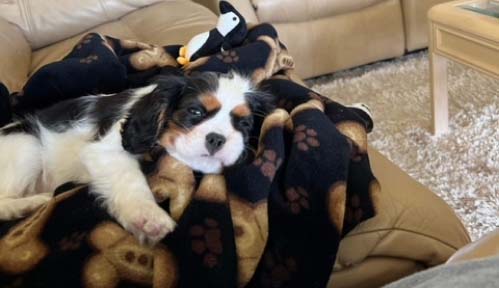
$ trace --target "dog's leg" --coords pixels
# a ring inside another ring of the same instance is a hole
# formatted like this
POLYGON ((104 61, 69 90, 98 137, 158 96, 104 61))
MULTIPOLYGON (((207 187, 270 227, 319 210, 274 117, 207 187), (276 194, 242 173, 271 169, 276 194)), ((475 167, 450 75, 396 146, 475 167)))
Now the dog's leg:
MULTIPOLYGON (((90 175, 92 189, 104 202, 110 214, 127 230, 135 234, 140 241, 153 244, 161 240, 165 235, 173 230, 176 224, 172 218, 157 204, 137 161, 134 157, 122 148, 119 135, 107 135, 103 140, 88 145, 83 149, 81 157, 84 164, 90 175)), ((109 134, 115 134, 120 132, 113 131, 109 134)))
POLYGON ((42 147, 38 138, 32 135, 21 133, 15 133, 6 135, 0 135, 0 220, 9 220, 21 217, 36 209, 43 204, 50 200, 51 196, 47 194, 41 195, 32 195, 36 192, 37 182, 42 173, 42 160, 41 155, 42 147))

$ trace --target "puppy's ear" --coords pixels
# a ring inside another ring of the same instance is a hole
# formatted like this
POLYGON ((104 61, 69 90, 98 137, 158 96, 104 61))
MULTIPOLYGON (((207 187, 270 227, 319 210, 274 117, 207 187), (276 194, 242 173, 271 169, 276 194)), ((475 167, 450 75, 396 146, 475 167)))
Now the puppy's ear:
POLYGON ((10 101, 10 96, 8 91, 6 87, 0 82, 0 127, 1 127, 11 122, 12 122, 12 109, 10 101))
POLYGON ((152 92, 141 97, 131 108, 127 119, 123 126, 122 135, 122 144, 125 150, 133 154, 143 154, 150 151, 155 145, 161 132, 164 127, 167 116, 178 98, 182 94, 186 82, 183 77, 171 76, 161 76, 152 80, 153 85, 157 85, 152 92))
POLYGON ((252 111, 257 114, 266 116, 272 112, 276 108, 277 104, 277 97, 269 91, 261 87, 257 87, 254 91, 251 92, 246 95, 250 105, 252 111))

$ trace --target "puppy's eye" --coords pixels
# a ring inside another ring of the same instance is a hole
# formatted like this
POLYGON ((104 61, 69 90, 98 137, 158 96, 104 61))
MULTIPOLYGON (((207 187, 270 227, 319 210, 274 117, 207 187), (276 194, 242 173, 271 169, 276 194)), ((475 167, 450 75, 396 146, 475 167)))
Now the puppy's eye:
POLYGON ((233 21, 237 21, 237 17, 233 17, 232 19, 233 21))
POLYGON ((239 124, 241 128, 246 129, 250 129, 252 126, 252 122, 248 119, 243 119, 239 121, 239 124))
POLYGON ((188 113, 194 116, 198 117, 202 117, 204 113, 200 108, 195 107, 191 107, 189 108, 188 109, 188 113))

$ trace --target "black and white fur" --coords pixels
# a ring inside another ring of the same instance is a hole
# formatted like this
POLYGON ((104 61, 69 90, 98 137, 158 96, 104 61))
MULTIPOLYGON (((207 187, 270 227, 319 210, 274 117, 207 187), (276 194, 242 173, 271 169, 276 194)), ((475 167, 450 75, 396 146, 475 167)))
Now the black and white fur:
POLYGON ((194 77, 177 77, 171 76, 159 78, 148 86, 111 95, 89 96, 63 102, 35 114, 22 121, 3 127, 0 131, 0 220, 14 219, 25 215, 50 200, 55 188, 67 182, 89 183, 92 191, 100 197, 111 215, 126 229, 136 235, 142 241, 154 244, 175 228, 175 223, 167 213, 157 205, 139 164, 139 157, 158 144, 163 145, 169 154, 196 170, 206 173, 218 173, 224 167, 232 165, 241 157, 252 125, 253 115, 235 116, 233 108, 247 105, 253 111, 267 101, 265 94, 257 92, 249 80, 236 74, 222 75, 204 73, 194 77), (211 112, 206 107, 206 94, 211 102, 211 112))

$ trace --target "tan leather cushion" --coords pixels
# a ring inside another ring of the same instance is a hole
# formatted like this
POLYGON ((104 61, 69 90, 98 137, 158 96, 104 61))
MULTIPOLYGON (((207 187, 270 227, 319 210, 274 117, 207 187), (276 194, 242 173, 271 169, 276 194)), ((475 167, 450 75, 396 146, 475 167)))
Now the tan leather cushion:
POLYGON ((427 47, 428 43, 428 22, 427 15, 428 11, 432 6, 449 1, 447 0, 402 0, 402 5, 404 17, 404 23, 406 35, 406 49, 410 51, 427 47))
POLYGON ((24 37, 20 29, 16 26, 11 24, 0 18, 0 82, 6 85, 9 91, 11 92, 20 90, 26 80, 30 68, 31 56, 31 49, 27 41, 24 37))
POLYGON ((388 0, 364 9, 347 14, 323 18, 312 21, 281 23, 274 24, 282 41, 288 48, 290 53, 294 58, 298 75, 304 78, 312 77, 343 69, 349 68, 388 58, 400 56, 404 54, 404 36, 402 16, 399 0, 388 0))
MULTIPOLYGON (((360 224, 341 241, 333 274, 333 284, 336 274, 339 274, 338 283, 344 283, 335 287, 374 287, 369 285, 370 281, 392 281, 396 279, 393 275, 386 275, 386 268, 382 263, 389 263, 388 259, 399 259, 419 263, 424 267, 429 267, 444 263, 455 251, 469 243, 470 239, 464 227, 449 206, 440 198, 423 186, 411 178, 374 149, 370 149, 369 154, 373 171, 381 186, 380 192, 374 197, 377 213, 375 217, 360 224), (359 271, 365 270, 366 260, 373 263, 379 262, 370 266, 368 277, 359 277, 359 271)), ((421 268, 405 263, 406 268, 413 272, 421 268)), ((399 270, 399 275, 404 272, 399 270)))
POLYGON ((121 18, 91 29, 90 30, 68 39, 38 50, 33 52, 33 61, 30 70, 31 74, 44 65, 61 59, 71 50, 84 34, 93 31, 119 38, 137 40, 144 42, 161 45, 176 44, 184 44, 188 42, 192 36, 198 33, 212 29, 216 25, 217 17, 206 8, 190 1, 178 0, 172 0, 161 2, 135 11, 121 18))
POLYGON ((329 288, 367 288, 380 287, 386 284, 420 271, 426 269, 426 266, 412 260, 400 258, 384 257, 378 257, 375 256, 366 258, 363 262, 351 267, 352 268, 336 272, 332 276, 327 286, 329 288))
POLYGON ((498 229, 469 244, 458 251, 446 262, 448 263, 453 263, 474 260, 491 257, 499 255, 499 229, 498 229))
POLYGON ((262 22, 282 23, 283 22, 296 22, 310 20, 314 20, 325 17, 343 14, 362 9, 386 0, 313 0, 309 1, 305 0, 252 0, 252 2, 255 7, 258 18, 262 22))
POLYGON ((17 25, 22 29, 33 49, 36 49, 79 33, 103 23, 113 20, 139 8, 143 7, 163 0, 50 0, 4 0, 0 2, 0 16, 17 25))

